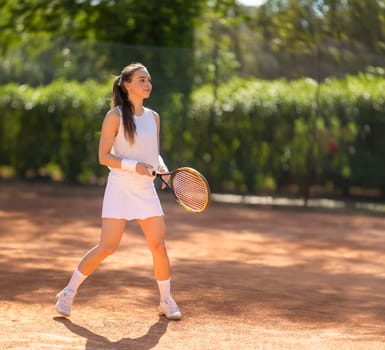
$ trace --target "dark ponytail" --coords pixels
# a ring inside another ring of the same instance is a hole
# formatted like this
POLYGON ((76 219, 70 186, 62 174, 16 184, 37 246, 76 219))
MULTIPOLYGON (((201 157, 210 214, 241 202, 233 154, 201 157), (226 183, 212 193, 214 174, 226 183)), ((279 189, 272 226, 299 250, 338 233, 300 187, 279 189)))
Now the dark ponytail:
POLYGON ((145 68, 142 64, 138 63, 133 63, 123 69, 121 74, 114 79, 111 104, 111 108, 118 106, 120 106, 122 113, 123 124, 125 137, 131 144, 134 142, 136 131, 136 126, 134 120, 134 108, 130 101, 128 97, 128 93, 124 86, 123 81, 130 81, 133 73, 138 69, 145 68))

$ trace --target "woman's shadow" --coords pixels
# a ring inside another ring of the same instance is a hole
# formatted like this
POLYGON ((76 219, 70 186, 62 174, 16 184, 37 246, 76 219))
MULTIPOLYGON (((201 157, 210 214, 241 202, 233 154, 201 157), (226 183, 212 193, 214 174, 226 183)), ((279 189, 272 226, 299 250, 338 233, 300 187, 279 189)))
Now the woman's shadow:
POLYGON ((160 317, 158 321, 151 326, 146 334, 137 338, 123 338, 117 341, 111 341, 103 336, 97 334, 82 326, 75 324, 69 319, 62 317, 54 317, 54 320, 61 323, 75 334, 87 339, 85 350, 94 350, 98 349, 109 350, 146 350, 153 349, 158 343, 163 334, 166 332, 169 321, 166 319, 160 317))

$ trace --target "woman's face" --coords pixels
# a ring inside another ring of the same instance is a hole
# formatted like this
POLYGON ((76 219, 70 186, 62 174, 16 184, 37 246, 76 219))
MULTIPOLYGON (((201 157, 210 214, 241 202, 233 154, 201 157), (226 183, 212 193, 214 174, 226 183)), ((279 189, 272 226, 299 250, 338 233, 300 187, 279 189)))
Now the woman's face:
POLYGON ((131 81, 129 83, 128 81, 124 83, 126 88, 128 92, 129 98, 137 98, 142 99, 147 98, 150 96, 152 88, 151 80, 151 76, 145 68, 140 68, 133 73, 131 77, 131 81))

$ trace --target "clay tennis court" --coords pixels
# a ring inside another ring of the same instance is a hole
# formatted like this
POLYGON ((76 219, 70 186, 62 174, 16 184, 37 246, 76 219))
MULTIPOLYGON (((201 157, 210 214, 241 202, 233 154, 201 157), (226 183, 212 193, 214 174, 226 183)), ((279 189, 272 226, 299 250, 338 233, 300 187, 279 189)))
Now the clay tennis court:
POLYGON ((161 197, 167 217, 169 253, 173 267, 173 293, 185 317, 180 321, 167 321, 157 315, 158 291, 152 276, 152 259, 136 223, 130 223, 118 251, 106 261, 80 288, 70 319, 59 318, 54 309, 55 294, 64 286, 82 255, 98 241, 103 188, 26 184, 3 182, 0 186, 0 349, 128 350, 161 349, 193 350, 220 349, 385 349, 385 217, 361 212, 348 213, 316 210, 283 209, 215 203, 203 214, 190 214, 174 203, 171 195, 164 193, 161 197))

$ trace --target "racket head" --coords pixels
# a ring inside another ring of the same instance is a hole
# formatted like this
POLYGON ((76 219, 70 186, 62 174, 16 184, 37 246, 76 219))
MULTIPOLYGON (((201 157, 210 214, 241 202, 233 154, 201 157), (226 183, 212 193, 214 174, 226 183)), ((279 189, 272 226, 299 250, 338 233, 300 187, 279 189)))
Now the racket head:
POLYGON ((193 168, 187 167, 181 167, 172 172, 169 181, 176 199, 178 203, 188 211, 195 213, 199 213, 205 211, 209 205, 210 197, 210 190, 208 182, 202 174, 193 168))

